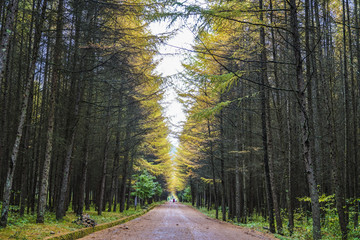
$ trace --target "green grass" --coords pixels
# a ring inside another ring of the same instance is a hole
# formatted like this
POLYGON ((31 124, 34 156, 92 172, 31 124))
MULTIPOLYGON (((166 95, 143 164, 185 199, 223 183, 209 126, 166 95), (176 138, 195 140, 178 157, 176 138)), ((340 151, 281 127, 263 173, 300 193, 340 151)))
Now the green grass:
MULTIPOLYGON (((285 211, 282 213, 283 219, 283 235, 278 234, 274 234, 275 237, 279 239, 286 240, 290 239, 293 240, 312 240, 312 220, 309 213, 299 211, 294 214, 295 225, 293 234, 291 236, 287 226, 288 222, 285 211)), ((341 239, 341 233, 340 228, 338 222, 338 218, 334 209, 327 211, 322 220, 322 239, 327 240, 334 240, 341 239)), ((268 228, 268 221, 261 216, 255 214, 248 218, 248 222, 246 224, 240 223, 235 222, 237 221, 228 220, 230 223, 244 227, 253 229, 262 232, 271 233, 263 227, 268 228)), ((360 226, 356 229, 354 229, 352 224, 350 223, 348 227, 349 228, 348 239, 351 240, 360 240, 360 226)), ((208 211, 207 208, 200 208, 199 211, 212 218, 215 218, 215 209, 208 211)), ((219 209, 219 219, 221 219, 222 213, 219 209)), ((191 206, 191 203, 185 203, 183 204, 191 206)), ((352 218, 352 214, 350 214, 350 221, 352 218)))
MULTIPOLYGON (((238 223, 232 220, 229 220, 228 218, 227 222, 240 226, 253 229, 257 231, 265 233, 269 233, 270 232, 263 228, 266 227, 268 227, 267 223, 261 216, 257 216, 253 215, 250 222, 249 220, 247 224, 238 223)), ((215 219, 216 217, 216 213, 215 209, 212 209, 208 211, 207 208, 201 207, 203 208, 195 208, 204 214, 210 217, 215 219)), ((222 212, 219 208, 218 216, 219 214, 219 218, 221 221, 222 212)), ((191 203, 182 203, 189 206, 191 206, 191 203)))
MULTIPOLYGON (((75 213, 71 212, 67 212, 66 216, 61 220, 56 220, 55 213, 46 212, 45 217, 45 224, 36 224, 36 215, 26 214, 21 217, 16 213, 10 213, 8 220, 8 226, 5 228, 0 228, 0 240, 11 239, 17 239, 21 240, 34 239, 42 239, 46 237, 52 236, 51 232, 55 233, 56 235, 61 234, 65 234, 80 229, 85 228, 72 222, 78 218, 75 213)), ((83 212, 90 215, 90 218, 94 219, 98 225, 100 224, 112 222, 125 217, 130 216, 141 213, 144 209, 138 207, 136 211, 132 206, 128 211, 124 211, 123 213, 115 212, 111 212, 103 211, 102 215, 98 216, 96 211, 93 208, 89 211, 83 212)))

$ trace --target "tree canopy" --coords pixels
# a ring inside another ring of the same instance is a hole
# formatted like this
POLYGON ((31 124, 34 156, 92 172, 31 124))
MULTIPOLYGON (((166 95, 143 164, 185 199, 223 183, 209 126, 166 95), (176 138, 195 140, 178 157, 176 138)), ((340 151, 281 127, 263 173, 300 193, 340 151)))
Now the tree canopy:
POLYGON ((359 0, 291 0, 287 1, 265 0, 213 0, 179 2, 174 0, 98 1, 70 0, 9 0, 0 2, 0 173, 1 227, 6 227, 11 206, 19 207, 19 215, 34 214, 38 223, 43 223, 45 211, 53 212, 60 221, 70 209, 80 215, 91 207, 95 207, 100 216, 104 210, 124 212, 139 196, 143 202, 164 199, 170 194, 197 206, 215 210, 215 217, 241 224, 260 216, 267 221, 270 232, 294 237, 299 213, 310 219, 311 229, 308 238, 319 239, 327 237, 349 239, 357 237, 359 209, 359 126, 360 63, 359 0), (174 148, 169 141, 170 127, 161 102, 171 80, 156 72, 158 48, 182 28, 190 29, 196 37, 193 45, 183 63, 183 71, 172 78, 179 80, 178 98, 186 110, 187 119, 183 124, 175 157, 171 153, 174 148), (172 32, 155 36, 148 27, 153 22, 168 21, 171 28, 180 19, 185 23, 172 32))

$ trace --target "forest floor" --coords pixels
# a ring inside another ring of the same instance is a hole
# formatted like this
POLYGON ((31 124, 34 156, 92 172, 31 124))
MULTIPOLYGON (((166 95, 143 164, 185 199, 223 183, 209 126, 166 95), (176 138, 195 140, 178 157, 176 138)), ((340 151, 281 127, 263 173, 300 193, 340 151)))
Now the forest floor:
MULTIPOLYGON (((311 216, 307 215, 309 212, 302 211, 301 209, 297 209, 294 213, 294 217, 295 223, 294 232, 290 234, 287 224, 289 219, 283 216, 283 234, 276 234, 272 235, 278 239, 285 240, 309 240, 313 239, 312 234, 312 221, 311 216)), ((340 227, 338 222, 339 220, 337 215, 333 208, 323 208, 322 225, 322 239, 327 240, 342 239, 341 234, 340 227)), ((247 223, 238 223, 235 221, 227 220, 229 223, 246 228, 252 229, 256 231, 269 233, 268 229, 269 225, 268 221, 261 216, 262 215, 253 214, 248 219, 247 223)), ((360 240, 360 235, 359 228, 355 229, 354 228, 353 224, 349 224, 348 229, 349 229, 348 238, 350 240, 360 240)), ((197 210, 214 219, 215 219, 215 210, 213 209, 208 210, 206 207, 202 207, 197 210)), ((349 219, 353 219, 353 211, 350 215, 349 219)), ((191 206, 191 203, 183 203, 186 205, 191 206)), ((219 211, 219 218, 221 218, 222 213, 219 211)))
MULTIPOLYGON (((43 239, 50 236, 54 235, 63 234, 69 233, 80 229, 84 229, 84 226, 73 223, 73 221, 78 218, 74 212, 69 211, 63 219, 64 220, 56 220, 55 213, 46 212, 45 217, 45 224, 36 224, 36 214, 25 214, 24 216, 20 217, 18 213, 9 213, 8 226, 5 228, 0 228, 0 240, 11 239, 22 239, 20 240, 29 239, 43 239)), ((89 214, 91 219, 95 220, 97 224, 112 222, 122 218, 140 213, 144 210, 138 207, 136 211, 132 206, 130 209, 123 212, 124 213, 103 211, 101 216, 97 215, 97 211, 92 208, 90 211, 86 211, 87 214, 89 214)))
POLYGON ((123 224, 91 234, 81 239, 84 240, 119 240, 123 239, 130 240, 146 239, 150 240, 170 239, 174 240, 178 239, 197 240, 225 239, 229 240, 233 239, 260 240, 258 239, 267 240, 275 239, 272 235, 241 227, 228 223, 213 219, 190 207, 179 203, 166 203, 155 208, 146 214, 138 218, 123 224))

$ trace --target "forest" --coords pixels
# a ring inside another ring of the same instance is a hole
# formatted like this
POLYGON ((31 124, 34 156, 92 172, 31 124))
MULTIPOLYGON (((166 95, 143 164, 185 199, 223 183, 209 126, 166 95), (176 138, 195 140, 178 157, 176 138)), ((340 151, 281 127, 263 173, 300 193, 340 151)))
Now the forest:
POLYGON ((5 0, 0 2, 0 184, 1 228, 5 228, 11 215, 36 215, 36 223, 43 223, 46 213, 53 213, 59 221, 70 211, 79 215, 93 207, 100 216, 105 211, 122 212, 134 204, 139 196, 142 204, 163 200, 171 195, 196 207, 215 211, 215 218, 240 224, 254 221, 259 216, 266 221, 269 232, 291 237, 298 229, 299 219, 306 219, 311 228, 304 239, 358 239, 360 195, 359 176, 359 142, 360 124, 358 119, 360 86, 360 12, 358 0, 209 0, 200 1, 147 0, 5 0), (184 49, 183 71, 167 79, 156 71, 158 48, 176 33, 172 32, 159 35, 152 35, 149 24, 165 21, 170 25, 179 20, 194 33, 195 40, 191 49, 184 49), (178 136, 180 146, 172 146, 169 140, 170 126, 162 102, 166 89, 173 86, 174 77, 177 83, 176 90, 187 117, 178 136), (141 180, 151 185, 153 192, 146 194, 140 190, 141 180))

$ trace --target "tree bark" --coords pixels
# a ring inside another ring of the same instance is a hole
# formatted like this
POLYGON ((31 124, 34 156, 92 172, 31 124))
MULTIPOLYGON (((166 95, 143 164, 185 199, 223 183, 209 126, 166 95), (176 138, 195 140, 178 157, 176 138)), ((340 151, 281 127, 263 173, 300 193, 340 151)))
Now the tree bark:
POLYGON ((102 215, 103 207, 104 203, 105 185, 107 170, 108 157, 110 140, 111 134, 110 128, 111 116, 111 111, 110 107, 112 99, 112 94, 110 89, 108 106, 107 107, 106 121, 105 128, 106 128, 105 141, 103 152, 103 156, 102 167, 101 177, 99 193, 99 194, 98 215, 102 215))
POLYGON ((0 55, 0 82, 1 84, 3 78, 5 66, 6 61, 7 63, 7 58, 10 39, 12 34, 14 30, 14 21, 17 13, 18 5, 19 0, 10 0, 8 6, 8 12, 7 12, 4 26, 3 31, 1 38, 0 55))
POLYGON ((294 217, 293 196, 293 186, 292 188, 293 182, 293 153, 292 155, 293 150, 292 143, 293 127, 291 121, 290 98, 289 100, 288 98, 287 107, 287 111, 288 119, 287 117, 288 138, 288 157, 287 155, 288 161, 288 194, 287 198, 288 204, 288 220, 289 218, 288 228, 291 236, 293 234, 294 226, 294 217))
POLYGON ((126 210, 129 210, 130 206, 131 192, 131 187, 132 175, 134 160, 133 156, 130 160, 129 175, 128 179, 128 183, 127 190, 128 190, 127 199, 126 210))
MULTIPOLYGON (((354 198, 359 199, 359 179, 355 176, 358 176, 359 166, 359 160, 358 139, 358 131, 359 127, 358 114, 358 110, 359 100, 358 102, 360 91, 360 84, 358 80, 356 87, 354 82, 352 87, 354 92, 353 95, 353 113, 354 125, 353 129, 354 139, 353 143, 354 153, 354 177, 355 175, 354 182, 354 198), (358 91, 354 90, 357 88, 358 91)), ((356 71, 357 69, 356 79, 360 79, 360 31, 357 27, 355 31, 356 35, 355 43, 356 41, 356 56, 357 60, 356 71)), ((354 204, 355 209, 354 220, 354 228, 357 229, 359 222, 359 208, 360 200, 355 200, 354 204)), ((359 4, 358 0, 354 1, 355 22, 355 26, 359 26, 359 14, 360 16, 359 8, 359 4)))
MULTIPOLYGON (((225 207, 226 201, 225 203, 226 197, 226 193, 225 174, 225 169, 224 164, 225 160, 224 151, 224 144, 225 138, 224 140, 223 117, 223 110, 221 110, 220 113, 220 157, 221 171, 221 175, 222 195, 221 203, 222 215, 222 220, 225 221, 226 221, 226 205, 225 207)), ((219 100, 222 101, 222 98, 219 100)))
POLYGON ((313 222, 313 238, 316 240, 321 238, 320 210, 319 197, 315 176, 314 167, 312 160, 311 155, 309 132, 309 121, 306 103, 306 99, 305 94, 306 89, 303 74, 303 69, 302 64, 301 53, 300 36, 298 28, 297 9, 296 0, 290 0, 290 19, 292 38, 292 42, 295 60, 296 84, 297 84, 296 95, 299 106, 300 114, 300 120, 302 135, 302 144, 303 158, 305 165, 309 188, 310 193, 312 214, 313 222))
POLYGON ((40 189, 38 210, 36 223, 43 223, 47 197, 48 189, 48 182, 53 145, 53 138, 55 118, 55 113, 56 97, 58 89, 58 83, 60 76, 62 45, 63 8, 63 0, 59 0, 57 13, 57 17, 56 40, 54 54, 53 56, 54 60, 54 66, 53 73, 51 81, 50 106, 49 114, 48 118, 47 141, 46 150, 45 161, 43 165, 42 180, 40 189))
POLYGON ((27 112, 29 100, 30 90, 35 73, 37 59, 40 47, 40 43, 42 32, 42 28, 45 16, 45 12, 47 3, 47 0, 44 0, 41 12, 41 16, 38 21, 36 27, 35 37, 34 38, 33 51, 29 73, 27 77, 25 91, 23 98, 23 101, 21 109, 20 119, 18 124, 16 138, 13 147, 7 175, 3 193, 3 201, 0 222, 0 226, 6 227, 7 223, 11 192, 14 174, 15 169, 17 160, 20 143, 23 133, 24 124, 26 119, 27 112))
MULTIPOLYGON (((115 189, 116 183, 118 180, 119 174, 119 170, 120 150, 120 135, 121 131, 122 115, 122 95, 121 97, 120 95, 119 100, 118 119, 116 133, 115 149, 114 156, 114 160, 113 165, 111 182, 110 197, 109 201, 108 212, 110 212, 111 211, 113 199, 115 194, 115 189)), ((115 200, 114 202, 114 209, 116 209, 116 205, 117 203, 115 200)), ((121 96, 121 92, 120 90, 120 94, 121 96)))
MULTIPOLYGON (((85 203, 86 188, 87 184, 88 174, 89 154, 90 148, 90 138, 92 131, 91 127, 92 123, 91 117, 92 111, 92 103, 94 91, 94 83, 90 80, 93 80, 94 74, 91 70, 88 74, 83 75, 85 79, 81 79, 84 83, 86 78, 88 81, 88 88, 86 100, 87 101, 85 122, 84 125, 84 134, 85 132, 84 140, 82 148, 83 155, 82 164, 82 170, 80 183, 79 190, 79 199, 77 211, 77 215, 82 215, 85 203)), ((91 31, 91 24, 93 24, 90 19, 94 17, 94 8, 87 13, 86 20, 88 28, 87 32, 86 41, 91 41, 92 32, 91 31)), ((88 54, 90 55, 89 60, 85 61, 84 67, 91 66, 95 60, 95 55, 93 51, 88 54)), ((77 19, 80 22, 82 8, 79 7, 77 19)))
POLYGON ((89 117, 91 113, 91 108, 92 108, 90 103, 92 98, 92 82, 91 84, 90 82, 91 86, 89 90, 87 99, 88 103, 86 113, 87 117, 85 121, 85 130, 86 136, 85 134, 82 150, 83 154, 82 165, 82 170, 80 183, 79 190, 79 199, 77 211, 77 215, 78 215, 82 216, 84 207, 85 199, 85 190, 87 182, 88 169, 89 155, 89 145, 90 125, 90 121, 89 117))
MULTIPOLYGON (((125 143, 125 150, 123 162, 123 167, 122 178, 120 186, 120 212, 123 212, 125 209, 125 204, 126 186, 126 182, 128 175, 128 167, 129 163, 130 151, 128 144, 129 143, 125 143)), ((125 141, 129 141, 130 139, 130 129, 131 128, 127 127, 125 141)))
POLYGON ((210 143, 210 161, 212 173, 212 177, 214 188, 214 199, 215 203, 216 219, 218 219, 218 193, 216 181, 215 168, 214 158, 213 147, 213 143, 211 139, 212 138, 210 124, 209 118, 207 121, 208 135, 210 143))
POLYGON ((79 47, 80 27, 79 25, 80 17, 76 15, 74 47, 73 64, 73 72, 71 78, 72 84, 76 90, 70 89, 70 91, 74 91, 74 93, 70 95, 70 99, 74 99, 74 106, 72 102, 69 103, 68 129, 66 129, 70 132, 70 136, 67 141, 66 152, 62 174, 62 179, 60 191, 59 200, 56 212, 56 217, 58 220, 65 216, 66 210, 66 204, 65 204, 68 191, 68 184, 70 176, 71 158, 72 158, 75 139, 79 118, 79 114, 80 104, 83 94, 83 81, 86 81, 82 77, 78 76, 77 71, 79 59, 78 52, 79 47))
MULTIPOLYGON (((237 220, 237 222, 241 222, 241 201, 240 197, 241 195, 240 188, 241 190, 240 177, 240 157, 239 150, 240 152, 239 145, 238 133, 236 129, 235 132, 235 143, 234 141, 235 147, 235 191, 235 212, 237 220)), ((238 126, 236 126, 236 128, 237 130, 238 126)))
MULTIPOLYGON (((264 155, 263 157, 265 174, 266 188, 267 200, 268 204, 269 220, 269 224, 270 230, 273 234, 275 232, 275 228, 273 212, 274 204, 274 195, 273 188, 274 190, 274 185, 272 181, 273 179, 269 163, 269 158, 271 158, 271 154, 269 151, 271 147, 271 139, 269 139, 269 116, 267 116, 268 112, 266 108, 268 107, 266 93, 265 88, 265 84, 267 84, 267 68, 266 64, 267 60, 266 57, 265 38, 265 34, 264 27, 260 27, 260 34, 261 56, 261 85, 260 89, 261 99, 261 111, 262 133, 263 147, 264 155)), ((259 4, 260 10, 263 9, 263 1, 259 0, 259 4)), ((260 21, 263 21, 263 14, 261 11, 260 16, 260 21)), ((275 205, 277 206, 277 200, 275 205)), ((280 229, 282 226, 280 223, 280 229)), ((281 224, 281 218, 280 221, 281 224)))

